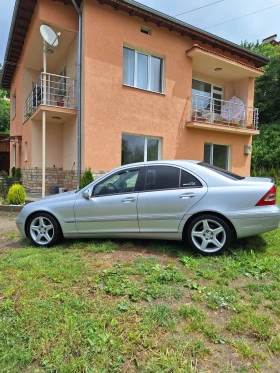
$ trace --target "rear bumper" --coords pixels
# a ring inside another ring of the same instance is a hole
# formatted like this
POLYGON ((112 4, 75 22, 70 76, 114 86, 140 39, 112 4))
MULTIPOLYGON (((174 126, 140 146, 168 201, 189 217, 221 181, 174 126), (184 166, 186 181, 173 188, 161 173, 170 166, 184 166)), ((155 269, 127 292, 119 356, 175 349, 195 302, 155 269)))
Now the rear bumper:
POLYGON ((277 229, 279 225, 280 219, 280 209, 278 205, 269 206, 257 207, 249 210, 231 212, 226 215, 235 227, 237 238, 241 238, 250 236, 266 232, 277 229))

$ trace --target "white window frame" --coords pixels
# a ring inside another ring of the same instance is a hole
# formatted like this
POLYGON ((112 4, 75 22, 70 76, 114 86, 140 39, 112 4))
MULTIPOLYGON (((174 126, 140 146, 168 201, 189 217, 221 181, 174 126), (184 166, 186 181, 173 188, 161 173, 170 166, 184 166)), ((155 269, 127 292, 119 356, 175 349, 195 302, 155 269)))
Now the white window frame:
POLYGON ((28 158, 28 154, 27 149, 28 151, 27 146, 27 140, 24 144, 24 160, 26 163, 28 158))
POLYGON ((195 80, 203 83, 210 84, 211 86, 211 98, 213 101, 213 95, 214 93, 218 94, 221 94, 222 97, 221 100, 224 100, 224 87, 219 85, 220 84, 215 84, 211 82, 203 80, 193 77, 192 80, 195 80), (216 90, 215 91, 214 86, 222 89, 221 90, 221 91, 216 90))
MULTIPOLYGON (((165 58, 162 56, 135 48, 127 45, 123 45, 123 48, 129 49, 134 51, 134 74, 133 81, 134 79, 133 85, 130 85, 123 83, 124 86, 132 87, 138 89, 155 93, 161 94, 165 94, 164 75, 165 77, 165 58), (137 59, 138 54, 148 55, 148 72, 147 77, 148 81, 148 85, 147 89, 143 88, 137 87, 137 77, 138 57, 137 59), (153 57, 161 59, 162 63, 161 76, 161 83, 162 91, 160 92, 151 90, 151 57, 153 57)), ((124 74, 123 77, 124 79, 124 74)))
POLYGON ((13 144, 12 147, 12 167, 16 167, 16 144, 13 144))
MULTIPOLYGON (((158 159, 156 160, 161 160, 162 156, 162 138, 158 137, 148 136, 141 135, 133 133, 122 133, 122 137, 124 135, 128 135, 142 137, 144 138, 144 158, 143 162, 147 162, 147 149, 148 139, 158 140, 158 159)), ((121 149, 122 151, 122 148, 121 149)))
MULTIPOLYGON (((231 160, 231 149, 230 145, 226 144, 222 144, 214 143, 205 142, 204 145, 209 145, 211 146, 210 159, 210 164, 213 165, 213 149, 215 145, 223 146, 227 147, 227 162, 226 166, 227 166, 226 170, 229 171, 231 171, 231 166, 230 168, 231 160)), ((203 155, 203 159, 204 161, 204 157, 203 155)))
POLYGON ((12 96, 12 118, 13 120, 16 116, 16 92, 15 90, 12 96))

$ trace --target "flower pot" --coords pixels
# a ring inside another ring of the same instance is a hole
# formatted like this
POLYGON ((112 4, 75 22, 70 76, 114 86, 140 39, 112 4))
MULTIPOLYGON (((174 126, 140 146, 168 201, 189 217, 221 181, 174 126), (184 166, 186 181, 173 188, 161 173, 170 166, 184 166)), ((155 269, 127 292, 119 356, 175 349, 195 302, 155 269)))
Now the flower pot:
POLYGON ((64 101, 62 100, 58 101, 57 102, 57 106, 63 107, 64 105, 64 101))
POLYGON ((223 121, 219 120, 215 120, 215 122, 214 120, 215 124, 221 125, 225 124, 223 121))
POLYGON ((253 130, 256 128, 252 125, 247 125, 246 128, 249 129, 253 130))

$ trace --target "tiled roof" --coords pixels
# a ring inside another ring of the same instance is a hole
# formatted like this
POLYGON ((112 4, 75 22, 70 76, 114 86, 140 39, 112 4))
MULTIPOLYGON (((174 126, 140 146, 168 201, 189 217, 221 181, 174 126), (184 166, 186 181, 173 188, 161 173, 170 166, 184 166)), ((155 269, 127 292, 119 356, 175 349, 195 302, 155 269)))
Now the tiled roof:
POLYGON ((257 68, 251 65, 245 63, 241 61, 239 61, 235 59, 224 55, 213 51, 200 46, 201 45, 195 44, 190 48, 190 49, 186 51, 187 54, 191 52, 192 50, 199 49, 207 53, 215 55, 223 58, 240 64, 250 68, 254 70, 256 70, 260 72, 264 72, 263 71, 261 68, 257 68))

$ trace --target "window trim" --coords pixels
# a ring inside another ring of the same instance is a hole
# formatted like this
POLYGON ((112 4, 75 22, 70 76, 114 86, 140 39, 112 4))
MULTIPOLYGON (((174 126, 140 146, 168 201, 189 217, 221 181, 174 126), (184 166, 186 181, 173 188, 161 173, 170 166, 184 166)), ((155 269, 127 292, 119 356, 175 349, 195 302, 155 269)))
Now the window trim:
POLYGON ((128 84, 124 83, 124 60, 123 63, 123 75, 122 84, 127 87, 134 88, 148 92, 156 93, 158 94, 165 95, 165 62, 165 58, 164 56, 149 52, 149 51, 144 50, 125 44, 123 46, 123 51, 124 49, 125 48, 134 51, 134 68, 133 85, 128 84), (148 57, 148 72, 147 76, 148 82, 148 87, 146 88, 137 87, 137 69, 138 61, 137 57, 138 53, 149 56, 148 57), (161 76, 161 86, 162 90, 161 92, 152 90, 150 89, 151 81, 150 77, 151 75, 151 57, 153 57, 161 59, 162 63, 161 76))
MULTIPOLYGON (((231 171, 231 146, 227 144, 222 144, 206 142, 205 141, 204 146, 209 145, 211 146, 210 161, 210 165, 215 166, 213 163, 213 146, 215 145, 226 146, 227 148, 227 167, 226 171, 231 171)), ((205 159, 203 155, 203 162, 205 162, 206 163, 204 159, 205 159)))
POLYGON ((108 175, 109 176, 105 178, 100 181, 99 183, 95 184, 93 188, 92 189, 91 197, 89 198, 97 198, 113 196, 120 196, 126 194, 128 194, 139 193, 140 189, 139 190, 139 186, 141 187, 142 174, 143 170, 142 172, 143 167, 130 167, 132 168, 123 169, 119 170, 112 174, 108 175), (100 195, 96 195, 95 196, 94 191, 97 187, 99 185, 112 177, 121 173, 135 171, 136 171, 139 170, 138 177, 135 186, 135 191, 129 192, 120 193, 116 193, 100 195))
POLYGON ((27 141, 25 141, 24 146, 24 162, 27 162, 28 158, 28 152, 27 145, 27 141))
MULTIPOLYGON (((161 160, 162 156, 162 139, 161 137, 157 137, 142 135, 137 134, 133 133, 122 133, 121 140, 122 140, 123 135, 136 136, 140 137, 144 137, 144 160, 140 162, 148 162, 147 159, 147 140, 149 139, 158 140, 158 157, 157 161, 161 160)), ((121 146, 121 159, 122 157, 122 144, 121 146)), ((154 161, 149 161, 152 162, 154 161)), ((121 165, 124 166, 126 165, 121 165)), ((128 163, 127 165, 129 165, 128 163)))
POLYGON ((13 121, 16 116, 17 107, 16 102, 16 90, 15 90, 12 96, 12 119, 13 121))

